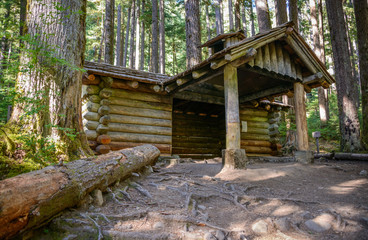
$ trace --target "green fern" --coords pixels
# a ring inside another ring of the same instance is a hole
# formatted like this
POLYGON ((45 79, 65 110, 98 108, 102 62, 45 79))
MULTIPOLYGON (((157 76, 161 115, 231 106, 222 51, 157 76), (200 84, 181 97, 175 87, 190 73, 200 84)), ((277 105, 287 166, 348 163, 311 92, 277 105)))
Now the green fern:
POLYGON ((5 142, 5 149, 7 154, 10 154, 14 152, 15 150, 15 144, 13 140, 9 137, 9 135, 8 131, 6 127, 2 126, 1 128, 0 126, 0 140, 1 140, 5 142))

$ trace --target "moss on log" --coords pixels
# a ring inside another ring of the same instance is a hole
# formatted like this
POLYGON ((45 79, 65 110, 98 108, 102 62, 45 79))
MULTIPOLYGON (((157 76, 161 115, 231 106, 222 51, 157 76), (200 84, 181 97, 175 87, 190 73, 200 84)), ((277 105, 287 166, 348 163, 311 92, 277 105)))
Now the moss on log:
POLYGON ((153 164, 160 154, 160 151, 155 147, 151 145, 143 145, 138 147, 122 150, 101 156, 73 161, 62 166, 50 166, 41 170, 19 175, 15 177, 0 181, 0 203, 1 207, 0 216, 0 239, 6 239, 23 233, 28 230, 40 226, 65 209, 75 206, 94 189, 105 189, 110 185, 119 180, 127 177, 144 166, 153 164))

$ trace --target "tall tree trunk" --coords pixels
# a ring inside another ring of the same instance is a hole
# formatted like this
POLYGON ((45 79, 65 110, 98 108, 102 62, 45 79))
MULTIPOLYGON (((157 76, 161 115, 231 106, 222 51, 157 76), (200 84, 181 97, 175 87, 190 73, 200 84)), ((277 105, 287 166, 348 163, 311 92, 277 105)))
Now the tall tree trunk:
POLYGON ((275 4, 275 8, 276 20, 277 25, 280 25, 288 21, 286 5, 286 0, 274 0, 275 4))
POLYGON ((235 0, 235 30, 240 30, 241 28, 241 21, 240 6, 240 0, 235 0))
POLYGON ((242 23, 242 27, 244 31, 245 37, 249 36, 248 35, 247 21, 246 20, 245 8, 244 1, 241 5, 241 9, 242 23))
POLYGON ((354 103, 354 97, 350 95, 353 90, 354 79, 353 79, 351 66, 348 60, 349 58, 348 46, 346 33, 342 1, 330 0, 326 0, 327 13, 328 17, 333 54, 335 73, 336 83, 338 98, 339 118, 341 139, 340 144, 342 151, 353 152, 358 151, 362 149, 360 135, 360 125, 358 117, 358 111, 357 107, 354 103))
MULTIPOLYGON (((140 55, 140 59, 139 68, 140 70, 144 70, 144 57, 145 39, 145 26, 144 21, 141 21, 141 34, 140 41, 141 39, 140 48, 141 52, 140 55)), ((142 16, 144 15, 145 5, 145 0, 142 0, 141 15, 142 16)))
POLYGON ((136 22, 135 39, 135 69, 139 69, 140 53, 139 49, 140 41, 140 5, 140 0, 136 0, 136 22))
POLYGON ((201 62, 201 50, 199 47, 201 44, 201 37, 200 18, 199 1, 195 0, 185 0, 186 23, 186 43, 187 65, 187 69, 201 62))
POLYGON ((159 32, 159 44, 160 52, 159 57, 160 73, 165 74, 165 29, 164 4, 164 0, 159 0, 159 13, 160 17, 159 32))
POLYGON ((152 41, 151 45, 152 50, 151 61, 151 71, 157 73, 159 72, 159 59, 158 38, 159 34, 157 33, 159 32, 158 25, 158 4, 157 0, 152 0, 152 41))
POLYGON ((121 4, 118 5, 117 18, 117 28, 116 45, 115 62, 117 66, 120 66, 121 64, 120 60, 121 44, 121 10, 121 4))
POLYGON ((113 52, 114 48, 114 12, 115 0, 105 0, 106 5, 105 12, 106 10, 105 25, 105 60, 104 58, 105 63, 113 64, 114 60, 114 56, 113 52))
POLYGON ((125 39, 124 33, 125 31, 125 26, 124 28, 125 24, 124 25, 125 21, 124 10, 123 8, 121 14, 122 12, 121 21, 122 21, 121 26, 121 33, 120 48, 120 52, 118 53, 119 55, 119 60, 120 64, 117 66, 122 66, 123 64, 124 53, 125 39))
MULTIPOLYGON (((26 14, 27 8, 26 10, 27 4, 27 0, 20 0, 20 12, 19 17, 20 15, 19 21, 20 19, 19 32, 20 36, 24 36, 24 26, 26 19, 26 14)), ((22 40, 20 40, 20 45, 22 45, 22 40)))
POLYGON ((102 20, 101 33, 100 45, 99 47, 98 58, 97 62, 100 63, 102 58, 103 52, 104 43, 105 39, 105 33, 106 29, 105 24, 105 20, 103 16, 102 20))
POLYGON ((269 12, 268 4, 267 0, 255 0, 257 13, 258 22, 259 28, 259 32, 267 31, 267 30, 271 29, 271 24, 269 12))
MULTIPOLYGON (((208 5, 206 4, 205 4, 206 20, 207 36, 207 40, 210 40, 211 38, 211 30, 210 26, 209 13, 208 5)), ((212 51, 211 53, 212 49, 210 47, 209 50, 209 55, 212 55, 212 51)))
MULTIPOLYGON (((316 0, 310 0, 310 12, 312 28, 312 32, 314 45, 314 51, 319 59, 322 61, 322 47, 320 41, 320 35, 323 32, 319 32, 317 15, 316 0)), ((319 111, 321 125, 325 125, 327 122, 327 109, 326 105, 327 105, 324 89, 321 87, 318 88, 319 111)))
POLYGON ((294 28, 297 31, 299 31, 299 26, 298 15, 298 11, 297 0, 289 0, 289 16, 291 22, 292 20, 295 25, 294 28))
MULTIPOLYGON (((5 67, 7 64, 7 58, 9 50, 9 40, 5 34, 4 34, 0 40, 0 80, 2 79, 3 71, 7 68, 5 67)), ((10 18, 11 4, 10 2, 6 2, 5 4, 6 12, 4 18, 4 24, 3 28, 6 29, 8 28, 10 18)))
POLYGON ((228 4, 229 20, 229 28, 230 32, 233 31, 234 31, 234 27, 233 12, 232 0, 228 0, 228 4))
POLYGON ((222 34, 224 33, 223 24, 223 22, 221 10, 222 0, 214 0, 215 9, 216 21, 216 33, 217 35, 222 34))
POLYGON ((136 23, 136 0, 132 0, 132 11, 131 9, 132 21, 131 19, 132 24, 130 40, 129 61, 129 66, 132 70, 135 66, 135 41, 136 23))
POLYGON ((74 159, 91 154, 82 126, 81 103, 82 71, 75 68, 83 68, 84 63, 85 39, 86 0, 71 1, 65 0, 58 0, 55 5, 55 0, 29 0, 24 34, 28 34, 32 43, 37 42, 37 52, 34 46, 28 42, 23 43, 27 49, 34 50, 22 54, 21 64, 25 66, 33 65, 29 71, 25 71, 17 78, 17 86, 28 101, 17 103, 11 119, 11 123, 22 124, 28 130, 40 136, 48 137, 64 147, 64 154, 70 159, 74 159), (23 115, 27 113, 29 118, 19 120, 23 115), (29 109, 29 101, 33 101, 32 109, 29 109), (75 135, 74 140, 70 135, 75 135), (55 58, 61 60, 55 62, 55 58), (33 112, 36 107, 37 112, 33 112))
POLYGON ((255 34, 255 21, 254 21, 255 19, 253 5, 253 0, 250 0, 250 11, 251 27, 251 35, 254 36, 255 34))
POLYGON ((133 8, 129 7, 128 12, 127 22, 125 38, 124 55, 123 57, 122 66, 125 67, 127 66, 127 59, 128 51, 129 37, 130 27, 131 13, 132 9, 133 8))
POLYGON ((354 7, 355 17, 357 29, 357 35, 359 58, 360 76, 360 80, 362 96, 362 114, 363 118, 362 127, 362 140, 367 150, 368 148, 368 28, 367 30, 368 22, 368 5, 366 0, 354 0, 354 7))

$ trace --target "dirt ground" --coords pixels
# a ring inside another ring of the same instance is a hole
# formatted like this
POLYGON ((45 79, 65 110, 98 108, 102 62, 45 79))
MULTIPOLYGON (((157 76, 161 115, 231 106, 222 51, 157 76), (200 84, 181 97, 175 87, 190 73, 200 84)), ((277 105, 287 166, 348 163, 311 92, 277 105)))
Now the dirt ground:
POLYGON ((304 165, 297 163, 251 163, 246 170, 222 170, 219 158, 203 161, 192 161, 188 159, 159 161, 154 167, 147 167, 143 173, 139 173, 107 190, 102 199, 97 190, 79 208, 68 210, 33 235, 32 239, 286 239, 368 239, 368 178, 364 170, 368 171, 368 162, 358 162, 318 160, 312 165, 304 165))

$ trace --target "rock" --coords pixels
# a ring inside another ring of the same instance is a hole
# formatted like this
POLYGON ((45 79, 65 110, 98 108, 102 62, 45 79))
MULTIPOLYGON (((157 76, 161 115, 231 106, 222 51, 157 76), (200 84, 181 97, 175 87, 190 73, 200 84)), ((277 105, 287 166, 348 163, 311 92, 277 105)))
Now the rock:
POLYGON ((308 228, 309 229, 315 232, 319 232, 317 233, 323 232, 329 230, 332 226, 332 222, 334 221, 334 217, 332 215, 324 213, 324 214, 321 215, 311 220, 306 221, 305 224, 308 228))
POLYGON ((266 234, 268 231, 268 226, 267 222, 263 220, 260 220, 258 221, 252 225, 252 229, 254 233, 259 234, 266 234))
POLYGON ((104 202, 103 196, 101 190, 97 189, 96 189, 92 191, 92 195, 94 204, 98 206, 102 206, 104 202))
POLYGON ((91 196, 90 194, 86 194, 88 195, 80 201, 82 202, 79 203, 79 207, 83 208, 87 208, 93 201, 94 200, 91 196))
POLYGON ((359 219, 359 223, 366 228, 368 228, 368 217, 363 217, 359 219))
POLYGON ((361 170, 363 171, 360 171, 359 175, 363 176, 367 176, 368 174, 366 170, 361 170))
POLYGON ((305 219, 309 219, 313 218, 313 215, 308 211, 306 211, 302 213, 301 216, 301 217, 305 219))
POLYGON ((197 208, 201 210, 206 210, 206 207, 203 205, 197 205, 197 208))
POLYGON ((225 240, 226 236, 225 235, 221 230, 217 230, 215 236, 217 240, 225 240))
POLYGON ((165 226, 163 222, 156 222, 153 226, 154 229, 157 230, 163 229, 165 226))
POLYGON ((276 228, 280 230, 285 232, 289 230, 290 228, 289 219, 285 217, 284 218, 280 218, 275 220, 274 223, 276 228))
POLYGON ((204 236, 204 240, 216 240, 216 238, 211 232, 207 232, 204 236))

